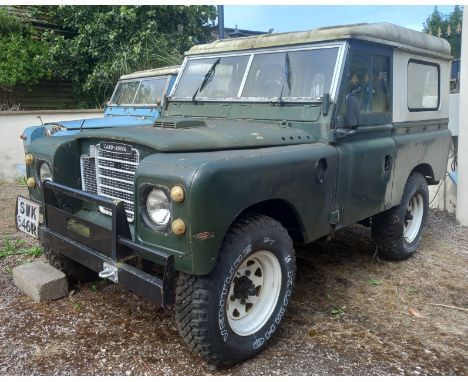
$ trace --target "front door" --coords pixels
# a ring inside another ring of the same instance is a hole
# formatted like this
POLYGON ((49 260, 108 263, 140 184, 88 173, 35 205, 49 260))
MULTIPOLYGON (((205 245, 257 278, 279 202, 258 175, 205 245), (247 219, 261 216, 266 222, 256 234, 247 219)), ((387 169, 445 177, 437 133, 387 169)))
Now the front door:
POLYGON ((339 212, 339 226, 345 226, 360 221, 390 207, 393 169, 396 149, 395 141, 392 136, 391 111, 391 50, 360 44, 351 45, 340 92, 341 94, 336 125, 344 132, 343 136, 338 135, 335 143, 339 156, 339 162, 337 182, 336 207, 339 212))

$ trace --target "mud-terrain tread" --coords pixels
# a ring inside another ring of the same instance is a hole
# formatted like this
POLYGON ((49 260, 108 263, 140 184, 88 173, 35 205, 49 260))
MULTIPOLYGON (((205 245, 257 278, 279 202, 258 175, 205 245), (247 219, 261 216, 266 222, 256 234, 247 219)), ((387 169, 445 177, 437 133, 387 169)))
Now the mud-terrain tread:
MULTIPOLYGON (((203 324, 207 322, 208 318, 207 314, 209 305, 209 298, 212 288, 212 281, 209 276, 198 276, 182 273, 180 273, 176 285, 176 294, 175 315, 180 334, 190 349, 211 363, 218 366, 231 366, 233 362, 225 362, 210 344, 210 338, 203 324)), ((263 228, 268 227, 282 231, 289 238, 288 232, 279 222, 265 215, 248 215, 241 218, 231 227, 224 240, 218 258, 218 262, 223 252, 233 245, 234 245, 237 235, 246 233, 256 228, 263 228)))
MULTIPOLYGON (((384 259, 394 261, 401 261, 410 257, 412 253, 410 254, 403 254, 400 246, 402 238, 402 231, 404 222, 402 222, 398 214, 401 204, 377 215, 372 218, 372 237, 378 248, 378 256, 384 259)), ((410 192, 410 188, 414 182, 425 185, 425 191, 427 192, 427 183, 425 178, 420 172, 412 172, 408 178, 404 188, 402 200, 404 200, 406 195, 410 192)), ((424 229, 425 220, 422 223, 422 229, 424 229)))
POLYGON ((66 275, 68 280, 73 284, 81 282, 85 282, 94 280, 98 278, 96 273, 73 260, 67 257, 60 253, 51 250, 46 248, 44 255, 50 265, 57 269, 61 271, 66 275))

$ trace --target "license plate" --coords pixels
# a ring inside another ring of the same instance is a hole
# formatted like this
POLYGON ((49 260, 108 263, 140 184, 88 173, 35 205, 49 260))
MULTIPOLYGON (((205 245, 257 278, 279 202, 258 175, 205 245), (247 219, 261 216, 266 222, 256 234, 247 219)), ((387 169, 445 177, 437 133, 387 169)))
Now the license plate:
POLYGON ((37 238, 38 236, 38 229, 40 217, 39 204, 21 196, 17 196, 17 200, 16 217, 16 221, 17 229, 25 233, 37 238))

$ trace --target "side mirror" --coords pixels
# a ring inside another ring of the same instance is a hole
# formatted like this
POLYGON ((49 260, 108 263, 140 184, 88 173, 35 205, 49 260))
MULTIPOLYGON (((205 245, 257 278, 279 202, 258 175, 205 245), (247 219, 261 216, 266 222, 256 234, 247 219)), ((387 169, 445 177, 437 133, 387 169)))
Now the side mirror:
POLYGON ((356 94, 352 94, 354 93, 350 93, 346 96, 347 116, 347 127, 352 128, 356 128, 360 123, 360 101, 356 94))
POLYGON ((324 116, 328 114, 330 105, 330 94, 328 93, 324 93, 322 97, 322 113, 324 116))

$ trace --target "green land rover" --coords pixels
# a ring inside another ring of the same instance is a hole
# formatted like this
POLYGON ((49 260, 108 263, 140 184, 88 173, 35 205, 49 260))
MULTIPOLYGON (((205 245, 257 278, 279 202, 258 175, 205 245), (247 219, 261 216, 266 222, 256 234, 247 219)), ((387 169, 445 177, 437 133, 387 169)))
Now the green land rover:
POLYGON ((451 136, 448 127, 450 48, 445 40, 390 24, 384 23, 329 27, 302 32, 266 35, 220 41, 193 47, 187 54, 161 118, 153 124, 82 132, 73 136, 48 137, 33 141, 26 156, 30 198, 17 197, 17 228, 39 237, 46 249, 49 262, 75 280, 95 276, 109 279, 163 307, 174 304, 176 320, 182 336, 191 349, 216 365, 229 365, 251 357, 266 346, 283 319, 294 288, 296 265, 293 243, 332 238, 336 230, 358 222, 370 227, 381 259, 406 260, 417 249, 428 214, 428 187, 444 178, 451 136))

